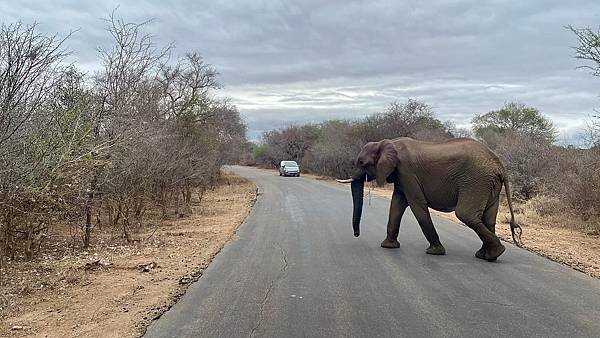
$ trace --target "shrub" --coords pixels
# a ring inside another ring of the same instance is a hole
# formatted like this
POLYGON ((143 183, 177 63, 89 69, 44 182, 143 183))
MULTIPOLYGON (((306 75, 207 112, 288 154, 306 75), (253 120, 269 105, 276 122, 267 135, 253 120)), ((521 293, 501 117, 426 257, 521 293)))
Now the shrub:
POLYGON ((552 146, 542 140, 525 136, 514 135, 510 136, 506 135, 498 140, 496 152, 503 162, 508 171, 513 193, 518 197, 525 199, 529 199, 541 191, 545 182, 547 175, 552 171, 556 164, 555 158, 552 155, 552 146))
POLYGON ((590 149, 566 149, 561 152, 559 160, 560 166, 554 178, 553 190, 579 215, 586 221, 595 219, 596 220, 600 219, 600 150, 595 148, 590 149))

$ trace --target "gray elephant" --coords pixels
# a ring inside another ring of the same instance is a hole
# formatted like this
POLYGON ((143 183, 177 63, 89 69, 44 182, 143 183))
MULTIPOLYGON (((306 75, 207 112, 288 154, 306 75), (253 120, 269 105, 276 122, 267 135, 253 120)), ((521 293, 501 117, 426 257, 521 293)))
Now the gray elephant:
POLYGON ((506 249, 495 234, 495 226, 501 189, 504 184, 511 217, 510 224, 513 241, 520 246, 521 227, 515 222, 509 185, 505 169, 498 157, 488 148, 480 142, 464 138, 452 139, 442 143, 430 143, 404 137, 367 143, 362 149, 357 160, 355 173, 350 179, 337 181, 351 184, 354 208, 352 221, 355 237, 361 233, 359 228, 362 211, 364 182, 375 180, 381 187, 386 181, 394 184, 394 188, 387 227, 387 237, 380 245, 385 248, 398 248, 400 244, 397 240, 401 219, 406 208, 410 207, 430 245, 425 251, 430 255, 445 255, 445 250, 433 225, 428 208, 444 212, 455 211, 458 218, 477 233, 483 244, 474 256, 478 258, 494 262, 506 249))

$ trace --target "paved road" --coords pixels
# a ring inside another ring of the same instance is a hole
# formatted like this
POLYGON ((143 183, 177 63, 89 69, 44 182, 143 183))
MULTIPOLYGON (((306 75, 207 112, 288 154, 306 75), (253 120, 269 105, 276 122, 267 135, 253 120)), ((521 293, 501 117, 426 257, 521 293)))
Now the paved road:
POLYGON ((427 243, 410 211, 406 213, 401 226, 400 237, 401 249, 393 250, 380 248, 379 243, 384 238, 389 200, 374 197, 370 206, 365 203, 361 237, 354 239, 351 224, 351 200, 349 187, 303 178, 282 178, 272 171, 234 167, 234 171, 255 181, 260 194, 252 213, 238 231, 239 239, 228 244, 216 258, 199 281, 190 287, 184 297, 169 311, 149 328, 146 337, 314 337, 318 336, 377 337, 600 337, 600 281, 508 244, 507 251, 495 264, 476 259, 473 254, 480 246, 479 240, 471 230, 440 218, 433 219, 447 251, 447 256, 429 256, 424 253, 427 243))

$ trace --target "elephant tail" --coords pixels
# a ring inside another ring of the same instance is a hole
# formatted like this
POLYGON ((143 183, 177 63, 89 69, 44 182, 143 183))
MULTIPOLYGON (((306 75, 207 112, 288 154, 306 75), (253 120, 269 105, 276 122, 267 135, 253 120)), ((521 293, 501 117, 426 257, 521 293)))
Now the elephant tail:
POLYGON ((516 223, 513 209, 512 204, 512 200, 509 181, 507 177, 504 174, 503 178, 503 182, 504 186, 510 213, 511 216, 510 223, 512 238, 515 244, 520 247, 522 246, 521 237, 522 230, 520 226, 516 223))

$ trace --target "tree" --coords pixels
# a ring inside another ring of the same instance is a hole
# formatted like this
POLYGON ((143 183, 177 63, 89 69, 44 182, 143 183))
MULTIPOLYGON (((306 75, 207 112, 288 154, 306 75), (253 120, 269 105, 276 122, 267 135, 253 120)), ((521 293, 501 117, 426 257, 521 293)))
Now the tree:
POLYGON ((341 120, 332 120, 321 123, 318 127, 320 135, 316 143, 312 148, 310 153, 306 157, 304 164, 306 168, 314 172, 324 175, 341 178, 345 178, 351 175, 357 155, 362 145, 361 141, 352 138, 350 132, 352 129, 352 122, 341 120))
POLYGON ((16 135, 20 128, 24 127, 36 112, 38 108, 48 97, 49 90, 55 86, 56 74, 59 70, 61 62, 69 53, 62 48, 63 43, 70 35, 62 39, 55 35, 45 35, 38 32, 36 24, 26 26, 19 22, 11 25, 1 25, 0 30, 0 146, 16 135))
POLYGON ((473 138, 473 130, 467 127, 459 127, 452 121, 445 121, 444 124, 447 129, 449 134, 456 138, 473 138))
MULTIPOLYGON (((588 63, 579 67, 590 70, 593 76, 600 76, 600 27, 597 32, 589 28, 576 29, 570 25, 566 26, 566 28, 572 31, 578 38, 578 46, 574 47, 575 53, 575 58, 586 61, 588 63)), ((600 146, 600 115, 594 115, 588 123, 587 137, 588 141, 591 146, 600 146)))
MULTIPOLYGON (((0 269, 5 255, 13 255, 17 246, 16 239, 23 239, 25 256, 30 259, 35 248, 40 244, 56 209, 52 202, 52 197, 56 195, 57 179, 61 174, 58 170, 66 161, 71 152, 65 152, 63 140, 70 139, 59 127, 59 123, 67 120, 66 115, 71 112, 53 107, 53 94, 57 93, 67 77, 61 62, 69 53, 63 49, 63 43, 68 37, 60 38, 56 35, 49 35, 38 32, 36 24, 26 26, 19 22, 13 24, 0 26, 0 269)), ((72 112, 71 117, 75 117, 79 112, 72 112)))
POLYGON ((308 153, 319 136, 318 126, 308 124, 303 126, 290 126, 286 128, 268 131, 263 134, 263 143, 267 144, 266 151, 266 158, 270 165, 277 166, 281 160, 293 160, 302 164, 304 156, 308 153))
POLYGON ((102 150, 94 152, 95 165, 89 170, 85 192, 85 219, 83 240, 85 248, 90 245, 91 232, 93 228, 92 213, 98 194, 107 193, 114 187, 119 192, 128 192, 127 197, 120 193, 113 196, 123 196, 124 200, 131 201, 136 199, 129 195, 140 195, 140 190, 130 189, 128 183, 133 185, 138 184, 139 180, 125 182, 130 176, 118 171, 126 169, 134 148, 140 146, 142 137, 148 134, 148 130, 156 126, 149 123, 159 115, 160 88, 157 79, 171 49, 170 46, 159 48, 155 46, 152 35, 143 33, 145 23, 130 23, 118 18, 113 13, 105 20, 107 24, 106 31, 112 36, 113 44, 108 48, 102 47, 97 50, 104 67, 94 76, 94 94, 96 105, 92 142, 97 147, 102 144, 107 145, 102 150))
POLYGON ((598 31, 587 28, 576 29, 570 25, 566 26, 566 28, 572 31, 577 36, 579 45, 574 47, 575 53, 575 58, 584 60, 592 64, 586 64, 579 67, 590 70, 594 76, 600 76, 600 27, 598 31))
POLYGON ((600 147, 600 115, 595 115, 592 120, 588 121, 587 136, 586 134, 587 142, 593 147, 600 147))
POLYGON ((512 102, 506 104, 500 109, 476 116, 472 121, 474 127, 475 135, 494 149, 498 143, 500 138, 507 136, 514 135, 527 137, 545 142, 550 144, 554 142, 556 138, 556 131, 551 121, 547 118, 536 108, 527 106, 520 103, 512 102))
POLYGON ((431 107, 422 101, 411 99, 404 102, 392 102, 384 112, 368 116, 362 121, 355 124, 353 134, 363 142, 378 141, 386 138, 390 139, 398 137, 411 137, 424 140, 433 141, 450 138, 451 135, 446 127, 440 120, 435 117, 431 107))

